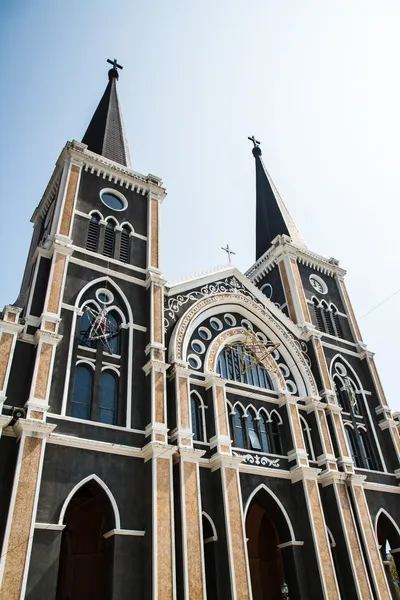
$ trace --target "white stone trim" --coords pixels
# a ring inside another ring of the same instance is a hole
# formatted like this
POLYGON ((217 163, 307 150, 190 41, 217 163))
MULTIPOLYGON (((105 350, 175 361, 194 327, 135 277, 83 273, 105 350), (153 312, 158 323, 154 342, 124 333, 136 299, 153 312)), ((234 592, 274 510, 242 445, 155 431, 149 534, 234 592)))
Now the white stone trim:
POLYGON ((142 537, 147 533, 143 530, 139 530, 119 529, 116 528, 111 530, 104 534, 103 533, 103 537, 106 539, 115 535, 132 536, 142 537))
POLYGON ((256 487, 250 495, 246 502, 244 510, 244 515, 246 519, 250 504, 252 500, 260 490, 265 490, 273 499, 276 503, 280 509, 284 517, 288 527, 290 534, 290 540, 287 542, 296 542, 296 539, 293 527, 291 521, 287 512, 279 498, 275 495, 273 491, 266 486, 266 484, 262 483, 256 487))

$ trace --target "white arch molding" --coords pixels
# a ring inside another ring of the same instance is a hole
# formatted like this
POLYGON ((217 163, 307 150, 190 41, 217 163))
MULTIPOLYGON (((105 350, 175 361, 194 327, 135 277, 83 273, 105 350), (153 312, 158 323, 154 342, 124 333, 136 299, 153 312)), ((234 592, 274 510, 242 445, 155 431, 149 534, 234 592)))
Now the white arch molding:
POLYGON ((73 489, 70 492, 65 500, 61 510, 58 522, 59 525, 63 525, 66 511, 70 501, 77 491, 87 483, 91 481, 95 481, 104 491, 108 497, 112 506, 115 520, 115 529, 121 529, 121 526, 119 510, 115 499, 112 493, 106 484, 95 474, 93 474, 88 476, 75 485, 73 489))
POLYGON ((264 490, 272 497, 279 507, 283 515, 288 526, 289 531, 290 535, 290 540, 286 540, 286 542, 290 541, 291 542, 296 542, 295 533, 294 535, 294 530, 289 517, 282 503, 276 495, 263 483, 253 490, 248 499, 244 511, 244 519, 246 519, 248 510, 252 500, 260 490, 264 490))
POLYGON ((202 511, 202 516, 205 517, 210 524, 213 534, 212 538, 208 538, 204 540, 204 544, 210 541, 214 542, 218 540, 218 536, 216 528, 214 523, 211 517, 204 511, 202 511))
MULTIPOLYGON (((69 385, 71 372, 71 366, 76 328, 77 319, 80 313, 80 306, 82 298, 88 289, 96 287, 103 283, 110 284, 115 292, 120 296, 125 306, 128 316, 129 323, 123 323, 128 330, 128 349, 127 372, 126 416, 126 420, 125 427, 131 428, 132 387, 133 349, 133 328, 129 325, 133 325, 133 313, 129 302, 125 294, 116 282, 108 276, 103 276, 89 282, 82 288, 78 294, 75 302, 70 334, 66 373, 61 410, 61 415, 65 417, 67 409, 69 385)), ((84 303, 85 306, 88 301, 95 302, 90 299, 84 303)))
MULTIPOLYGON (((286 331, 285 327, 274 314, 264 307, 244 296, 239 298, 233 294, 217 294, 208 298, 199 300, 189 307, 179 319, 173 330, 169 347, 169 362, 172 363, 183 358, 186 354, 189 341, 195 329, 206 319, 224 312, 230 313, 237 312, 243 317, 249 320, 271 339, 277 339, 280 343, 279 351, 292 373, 299 391, 299 396, 318 395, 317 387, 310 368, 301 352, 289 335, 290 331, 286 331), (187 321, 190 312, 199 310, 188 323, 187 321)), ((302 334, 299 329, 298 335, 302 334)))
POLYGON ((382 507, 381 507, 377 513, 376 517, 375 518, 375 522, 374 527, 376 538, 378 541, 377 529, 378 521, 381 514, 384 514, 389 520, 392 523, 400 538, 400 528, 395 521, 387 511, 382 507))
POLYGON ((329 372, 331 380, 333 381, 333 372, 334 366, 336 362, 343 362, 346 367, 351 373, 356 383, 356 389, 359 393, 358 395, 362 397, 364 405, 367 415, 369 423, 369 428, 372 433, 375 442, 375 446, 377 450, 384 472, 388 472, 377 435, 373 422, 369 406, 364 391, 363 386, 356 372, 352 366, 349 362, 344 356, 337 352, 333 357, 330 363, 329 368, 329 372))

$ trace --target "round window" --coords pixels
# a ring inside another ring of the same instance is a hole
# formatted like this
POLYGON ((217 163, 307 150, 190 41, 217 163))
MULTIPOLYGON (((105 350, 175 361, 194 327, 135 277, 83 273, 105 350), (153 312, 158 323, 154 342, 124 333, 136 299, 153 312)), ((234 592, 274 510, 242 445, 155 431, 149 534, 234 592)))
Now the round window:
POLYGON ((122 211, 126 209, 128 205, 126 198, 120 193, 115 190, 107 189, 103 189, 100 194, 101 201, 109 208, 116 211, 122 211))
POLYGON ((224 315, 224 319, 227 324, 232 327, 234 327, 236 324, 236 320, 234 316, 228 313, 224 315))
POLYGON ((217 318, 214 317, 210 319, 210 324, 212 328, 218 331, 222 330, 223 326, 221 320, 217 318))
POLYGON ((96 296, 97 300, 103 304, 109 304, 114 300, 114 296, 113 295, 109 290, 105 289, 99 289, 97 290, 96 291, 96 296))
POLYGON ((201 362, 198 356, 192 354, 188 356, 188 362, 191 368, 194 369, 199 369, 201 365, 201 362))
POLYGON ((309 280, 312 286, 318 293, 325 294, 328 292, 328 288, 325 282, 322 278, 315 274, 311 274, 309 278, 309 280))
POLYGON ((196 353, 201 354, 205 352, 205 347, 203 343, 199 340, 193 340, 191 344, 192 349, 196 352, 196 353))
POLYGON ((209 329, 205 327, 200 327, 198 331, 198 335, 204 340, 208 340, 212 338, 211 333, 209 329))

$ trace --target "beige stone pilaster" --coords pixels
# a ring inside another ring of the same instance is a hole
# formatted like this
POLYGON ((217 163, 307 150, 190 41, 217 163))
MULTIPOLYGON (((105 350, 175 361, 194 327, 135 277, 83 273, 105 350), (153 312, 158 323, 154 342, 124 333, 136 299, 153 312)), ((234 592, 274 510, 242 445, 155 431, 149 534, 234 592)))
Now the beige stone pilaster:
POLYGON ((221 379, 218 375, 211 373, 207 375, 206 382, 206 390, 211 389, 212 393, 215 429, 215 435, 210 438, 210 445, 211 449, 216 448, 218 453, 225 454, 231 454, 231 440, 229 428, 228 411, 228 406, 226 400, 226 394, 225 381, 221 379))
POLYGON ((192 432, 191 415, 190 386, 189 379, 190 375, 190 371, 186 364, 182 364, 174 363, 170 379, 174 381, 175 391, 176 419, 176 429, 171 432, 171 441, 177 441, 178 446, 182 445, 192 447, 193 445, 193 436, 192 432))
POLYGON ((243 508, 239 474, 239 465, 243 459, 238 457, 226 456, 228 455, 214 454, 211 459, 211 470, 214 471, 220 469, 221 473, 223 499, 225 519, 226 535, 228 550, 228 556, 230 572, 230 583, 232 600, 252 600, 252 594, 247 548, 247 541, 245 529, 243 508))
POLYGON ((176 446, 169 446, 163 443, 151 442, 144 448, 145 461, 151 461, 152 479, 152 594, 152 600, 176 600, 175 550, 174 509, 172 463, 174 453, 178 450, 176 446))
POLYGON ((340 457, 338 461, 338 465, 343 467, 343 469, 348 473, 354 473, 354 466, 346 436, 342 418, 341 415, 341 408, 331 400, 326 406, 326 410, 331 419, 334 434, 339 452, 340 457))
POLYGON ((344 280, 342 276, 337 276, 338 286, 341 297, 347 313, 349 317, 349 323, 355 338, 357 341, 362 342, 362 338, 361 334, 350 300, 344 280))
POLYGON ((28 573, 38 498, 46 439, 56 426, 32 419, 19 419, 14 426, 14 430, 19 440, 18 455, 1 556, 0 567, 0 600, 18 600, 25 597, 25 590, 28 573))
POLYGON ((340 595, 328 537, 326 524, 319 491, 317 479, 320 470, 308 467, 299 467, 292 472, 292 483, 302 480, 314 544, 323 595, 323 600, 340 600, 340 595))
POLYGON ((325 396, 326 394, 333 396, 334 394, 325 356, 323 348, 319 334, 315 331, 312 337, 312 344, 314 348, 317 364, 321 379, 323 387, 323 392, 321 395, 325 396))
POLYGON ((159 215, 161 198, 150 192, 148 198, 148 255, 147 260, 148 264, 148 268, 154 272, 159 272, 159 215))
POLYGON ((361 545, 347 487, 345 483, 347 475, 344 473, 324 473, 320 478, 323 487, 332 485, 337 505, 342 530, 348 555, 358 600, 374 600, 374 598, 370 583, 361 545))
POLYGON ((326 414, 327 404, 323 402, 321 402, 319 398, 307 398, 306 403, 308 413, 313 413, 315 417, 318 432, 322 447, 322 454, 316 457, 317 462, 319 467, 323 467, 329 471, 336 471, 338 470, 332 441, 328 426, 326 414))
POLYGON ((390 409, 385 409, 383 412, 385 418, 378 423, 382 431, 388 430, 396 455, 397 461, 399 466, 394 471, 396 475, 397 479, 400 479, 400 439, 399 424, 396 420, 392 418, 392 414, 390 409))
POLYGON ((285 253, 278 264, 282 282, 284 289, 290 316, 294 322, 300 324, 311 323, 311 319, 300 275, 296 258, 293 252, 285 253))
POLYGON ((10 305, 6 305, 3 310, 2 318, 0 320, 0 413, 6 399, 6 395, 8 382, 13 358, 18 334, 23 330, 23 325, 19 324, 19 316, 22 309, 10 305))
POLYGON ((292 395, 283 393, 279 396, 280 406, 285 406, 287 411, 287 415, 290 428, 293 447, 288 453, 288 457, 289 461, 295 461, 296 467, 301 465, 308 466, 308 459, 298 412, 297 401, 292 395))
POLYGON ((200 488, 199 460, 205 452, 181 447, 179 451, 179 465, 180 475, 181 497, 182 541, 184 600, 206 600, 206 593, 203 538, 202 521, 202 512, 200 488))
POLYGON ((358 475, 349 475, 346 479, 350 494, 352 495, 355 514, 359 524, 359 531, 364 543, 365 560, 369 564, 372 582, 375 593, 378 600, 391 600, 392 597, 388 585, 382 560, 367 503, 363 487, 363 483, 366 477, 358 475))

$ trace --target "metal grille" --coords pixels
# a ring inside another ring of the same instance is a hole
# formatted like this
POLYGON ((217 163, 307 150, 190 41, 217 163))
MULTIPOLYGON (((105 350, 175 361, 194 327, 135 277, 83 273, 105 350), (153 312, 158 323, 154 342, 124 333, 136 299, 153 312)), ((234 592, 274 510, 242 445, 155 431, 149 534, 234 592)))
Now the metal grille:
POLYGON ((123 229, 121 233, 120 248, 120 260, 123 262, 128 263, 129 261, 130 247, 130 237, 128 233, 124 230, 123 229))
POLYGON ((99 232, 99 226, 97 220, 92 219, 89 224, 87 237, 86 248, 91 251, 96 252, 98 248, 99 232))
POLYGON ((114 253, 115 239, 115 234, 114 230, 112 226, 107 225, 105 229, 104 243, 103 250, 103 254, 104 256, 113 257, 114 253))

